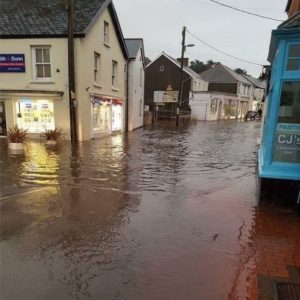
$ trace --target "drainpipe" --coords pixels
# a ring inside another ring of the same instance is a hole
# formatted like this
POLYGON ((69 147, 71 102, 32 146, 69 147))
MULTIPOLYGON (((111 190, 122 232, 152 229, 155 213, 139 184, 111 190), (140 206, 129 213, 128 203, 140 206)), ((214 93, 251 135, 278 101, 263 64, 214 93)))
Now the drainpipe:
POLYGON ((69 91, 69 99, 70 121, 70 128, 71 142, 76 144, 77 140, 77 130, 76 109, 76 105, 75 82, 75 73, 74 50, 74 0, 68 0, 68 8, 67 6, 68 14, 68 69, 69 91))
POLYGON ((129 113, 129 69, 130 59, 128 59, 127 64, 126 81, 126 98, 125 115, 125 132, 128 132, 129 113))

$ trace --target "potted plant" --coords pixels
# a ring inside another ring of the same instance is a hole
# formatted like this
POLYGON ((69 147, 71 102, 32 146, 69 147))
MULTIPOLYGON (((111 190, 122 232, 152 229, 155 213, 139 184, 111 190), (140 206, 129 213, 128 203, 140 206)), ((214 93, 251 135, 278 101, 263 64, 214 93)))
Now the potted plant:
POLYGON ((62 138, 63 137, 62 130, 57 128, 53 130, 46 130, 43 134, 43 135, 46 139, 46 144, 49 145, 56 145, 62 138))
POLYGON ((24 148, 24 143, 27 138, 27 130, 18 128, 16 125, 15 127, 11 128, 8 129, 7 133, 9 141, 8 147, 12 150, 23 150, 24 148))

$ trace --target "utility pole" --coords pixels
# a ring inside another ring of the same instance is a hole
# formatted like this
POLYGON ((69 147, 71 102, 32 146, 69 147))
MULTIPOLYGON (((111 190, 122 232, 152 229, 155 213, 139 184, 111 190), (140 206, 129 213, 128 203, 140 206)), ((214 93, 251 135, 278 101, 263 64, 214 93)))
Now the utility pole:
POLYGON ((71 142, 76 144, 77 140, 77 126, 76 109, 76 105, 75 82, 75 73, 74 50, 74 0, 67 0, 68 20, 68 68, 69 90, 69 99, 70 121, 70 128, 71 142))
POLYGON ((179 93, 177 109, 176 114, 176 126, 180 125, 179 124, 179 118, 182 101, 183 87, 183 73, 184 61, 185 43, 186 28, 184 25, 182 32, 182 45, 181 60, 180 77, 179 93))

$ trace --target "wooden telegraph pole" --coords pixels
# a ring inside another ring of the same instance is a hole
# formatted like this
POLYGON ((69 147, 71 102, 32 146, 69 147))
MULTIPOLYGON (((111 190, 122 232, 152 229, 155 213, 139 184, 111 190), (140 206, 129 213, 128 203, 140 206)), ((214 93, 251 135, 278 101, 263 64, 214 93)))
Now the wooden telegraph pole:
POLYGON ((67 0, 68 20, 68 68, 69 90, 69 99, 70 121, 70 128, 71 142, 76 144, 77 140, 77 126, 76 109, 76 105, 75 82, 75 73, 74 50, 74 0, 67 0))
POLYGON ((185 44, 186 28, 184 25, 182 32, 182 43, 181 60, 180 77, 179 93, 177 109, 176 116, 176 126, 180 125, 179 124, 179 118, 182 101, 183 87, 183 73, 184 61, 185 44))

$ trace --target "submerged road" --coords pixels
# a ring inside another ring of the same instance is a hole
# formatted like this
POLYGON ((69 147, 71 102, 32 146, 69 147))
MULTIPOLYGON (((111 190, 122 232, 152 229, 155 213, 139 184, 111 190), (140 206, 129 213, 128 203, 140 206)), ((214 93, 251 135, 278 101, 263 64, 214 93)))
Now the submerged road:
POLYGON ((61 147, 53 148, 37 143, 28 143, 24 155, 11 155, 1 139, 0 146, 0 264, 0 287, 1 299, 104 299, 137 300, 258 299, 259 293, 268 294, 267 286, 281 280, 296 280, 300 265, 300 219, 291 207, 284 207, 269 203, 257 206, 258 195, 256 174, 257 156, 257 145, 261 123, 229 121, 216 123, 201 123, 177 130, 172 127, 158 127, 141 129, 127 135, 119 135, 82 143, 73 148, 67 141, 61 147))

